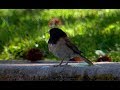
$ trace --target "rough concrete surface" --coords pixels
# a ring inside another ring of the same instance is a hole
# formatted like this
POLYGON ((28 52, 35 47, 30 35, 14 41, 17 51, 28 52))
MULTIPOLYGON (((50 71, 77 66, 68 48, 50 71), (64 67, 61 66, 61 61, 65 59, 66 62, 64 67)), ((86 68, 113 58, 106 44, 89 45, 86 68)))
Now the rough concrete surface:
POLYGON ((94 66, 88 66, 87 64, 83 63, 69 63, 69 65, 68 66, 64 65, 56 67, 53 65, 58 65, 58 62, 41 62, 33 63, 25 61, 18 61, 12 60, 14 61, 0 61, 0 80, 3 81, 34 81, 32 80, 39 81, 97 81, 110 80, 111 81, 115 80, 119 81, 120 79, 120 62, 104 62, 94 63, 94 66))

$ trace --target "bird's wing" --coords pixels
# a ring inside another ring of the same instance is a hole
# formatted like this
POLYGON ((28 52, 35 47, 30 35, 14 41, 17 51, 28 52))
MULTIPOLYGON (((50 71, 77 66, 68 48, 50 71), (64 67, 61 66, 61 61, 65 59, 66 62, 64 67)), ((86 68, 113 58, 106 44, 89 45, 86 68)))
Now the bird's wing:
POLYGON ((68 38, 69 37, 65 37, 64 39, 67 46, 71 49, 76 53, 79 54, 82 59, 86 61, 84 62, 86 62, 90 65, 92 65, 94 64, 80 53, 84 53, 82 51, 78 50, 78 48, 73 44, 72 44, 68 38))
POLYGON ((75 45, 71 43, 69 39, 66 37, 64 39, 66 43, 66 45, 76 53, 79 54, 84 53, 82 51, 78 50, 78 49, 75 45))
POLYGON ((90 65, 92 65, 94 64, 80 53, 84 53, 82 51, 78 50, 78 49, 75 45, 71 43, 69 39, 67 37, 63 38, 65 39, 66 45, 76 53, 80 55, 82 57, 80 58, 84 58, 82 59, 86 61, 84 62, 86 62, 90 65))

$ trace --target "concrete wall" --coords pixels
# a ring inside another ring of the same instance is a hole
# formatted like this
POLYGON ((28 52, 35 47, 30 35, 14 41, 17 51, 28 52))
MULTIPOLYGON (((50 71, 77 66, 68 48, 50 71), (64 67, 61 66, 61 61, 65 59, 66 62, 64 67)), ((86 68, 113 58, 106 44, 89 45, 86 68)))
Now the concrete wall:
POLYGON ((94 63, 94 66, 90 66, 77 63, 71 63, 67 66, 64 65, 60 67, 55 67, 53 66, 59 63, 40 63, 42 62, 36 63, 32 63, 24 61, 16 61, 12 60, 14 61, 0 61, 0 80, 9 81, 27 81, 39 80, 48 81, 75 81, 73 80, 82 81, 94 81, 99 80, 97 81, 106 80, 120 80, 120 63, 118 62, 104 62, 94 63))

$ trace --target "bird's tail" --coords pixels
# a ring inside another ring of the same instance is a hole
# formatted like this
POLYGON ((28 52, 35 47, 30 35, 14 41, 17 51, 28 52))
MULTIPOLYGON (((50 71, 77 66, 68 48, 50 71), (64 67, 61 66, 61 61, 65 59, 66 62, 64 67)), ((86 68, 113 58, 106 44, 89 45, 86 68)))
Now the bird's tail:
POLYGON ((91 66, 92 64, 93 66, 93 63, 85 57, 82 55, 80 55, 83 60, 91 66))

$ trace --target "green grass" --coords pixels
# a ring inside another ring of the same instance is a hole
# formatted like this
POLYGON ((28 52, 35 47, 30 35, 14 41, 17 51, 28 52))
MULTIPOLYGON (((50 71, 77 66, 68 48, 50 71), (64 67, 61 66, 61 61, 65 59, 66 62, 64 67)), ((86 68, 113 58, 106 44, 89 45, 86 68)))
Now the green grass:
POLYGON ((118 9, 67 9, 27 9, 29 10, 23 9, 8 9, 10 10, 5 9, 1 9, 0 12, 0 60, 4 60, 5 59, 9 60, 16 59, 16 60, 23 59, 23 53, 30 48, 35 47, 36 44, 38 44, 38 48, 39 48, 44 52, 46 60, 47 59, 53 59, 57 60, 57 58, 48 51, 47 42, 49 38, 49 34, 47 33, 49 30, 48 23, 51 18, 55 17, 60 18, 63 23, 63 25, 59 27, 64 30, 68 35, 73 43, 82 51, 83 51, 86 56, 87 57, 93 61, 95 61, 97 56, 95 54, 95 50, 99 49, 102 50, 108 54, 112 59, 112 61, 116 62, 120 61, 120 10, 118 9))

